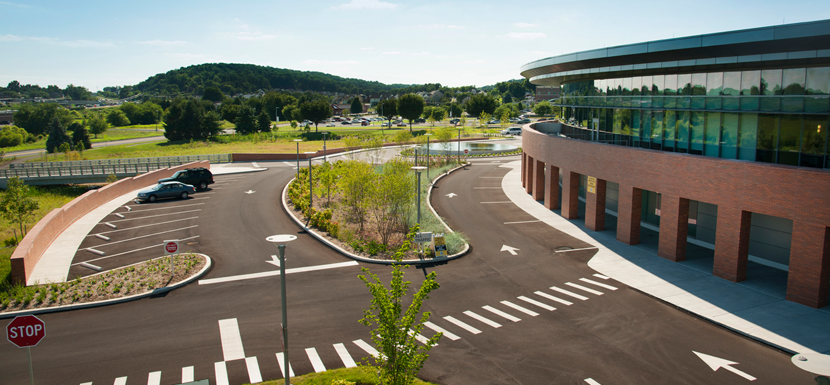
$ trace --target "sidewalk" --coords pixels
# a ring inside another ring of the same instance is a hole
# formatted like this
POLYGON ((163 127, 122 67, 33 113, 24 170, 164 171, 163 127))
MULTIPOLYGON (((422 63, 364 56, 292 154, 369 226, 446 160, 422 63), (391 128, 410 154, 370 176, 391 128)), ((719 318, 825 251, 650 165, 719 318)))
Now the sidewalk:
POLYGON ((716 277, 700 268, 701 262, 676 263, 657 256, 656 245, 644 245, 630 246, 616 240, 614 231, 599 232, 589 231, 584 225, 584 219, 572 221, 563 218, 532 198, 521 184, 521 165, 518 160, 501 166, 513 169, 502 179, 502 188, 510 200, 526 212, 552 227, 598 247, 598 252, 588 263, 589 267, 626 285, 694 314, 754 339, 776 346, 791 353, 830 353, 830 307, 815 309, 785 300, 783 292, 777 289, 780 280, 764 279, 747 282, 735 283, 716 277))

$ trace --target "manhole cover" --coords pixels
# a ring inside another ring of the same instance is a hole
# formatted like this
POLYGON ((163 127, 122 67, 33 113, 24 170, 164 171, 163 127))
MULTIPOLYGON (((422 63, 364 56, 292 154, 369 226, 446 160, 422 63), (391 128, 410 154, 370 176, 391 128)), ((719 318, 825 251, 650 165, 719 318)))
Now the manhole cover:
POLYGON ((555 248, 555 251, 560 251, 573 250, 573 247, 567 246, 560 246, 555 248))
POLYGON ((198 242, 189 242, 185 244, 189 245, 194 245, 200 243, 198 242))

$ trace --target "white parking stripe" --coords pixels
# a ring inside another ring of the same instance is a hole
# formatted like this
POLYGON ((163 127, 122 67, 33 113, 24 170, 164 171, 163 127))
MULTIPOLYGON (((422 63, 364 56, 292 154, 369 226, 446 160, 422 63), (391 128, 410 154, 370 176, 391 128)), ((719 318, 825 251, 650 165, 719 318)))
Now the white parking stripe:
POLYGON ((618 288, 613 286, 594 281, 586 278, 580 278, 580 282, 581 281, 595 285, 601 287, 611 290, 617 290, 618 288))
POLYGON ((357 367, 356 363, 350 355, 344 344, 339 343, 333 345, 336 351, 341 359, 343 363, 346 368, 357 367))
POLYGON ((436 332, 440 332, 443 333, 442 336, 454 341, 460 339, 460 337, 428 321, 423 324, 423 325, 436 332))
POLYGON ((591 378, 588 378, 584 380, 587 384, 592 385, 601 385, 600 383, 596 381, 591 378))
MULTIPOLYGON (((276 357, 279 363, 280 369, 280 376, 284 376, 285 371, 284 364, 284 353, 280 352, 281 353, 276 353, 276 357)), ((295 377, 295 375, 293 371, 293 366, 292 366, 289 361, 289 367, 288 369, 289 377, 295 377)))
POLYGON ((98 247, 107 246, 116 244, 135 240, 153 236, 174 232, 194 228, 199 226, 197 224, 192 226, 185 227, 156 233, 149 234, 123 240, 110 242, 102 244, 95 246, 98 247))
POLYGON ((531 223, 542 222, 539 220, 530 220, 528 221, 522 221, 508 222, 504 222, 504 224, 516 224, 531 223))
POLYGON ((545 298, 564 304, 568 306, 572 305, 572 302, 556 297, 540 291, 537 291, 533 293, 536 294, 545 298))
POLYGON ((121 222, 138 220, 150 218, 161 217, 165 217, 171 215, 176 215, 181 214, 201 211, 201 209, 197 209, 195 210, 191 210, 183 211, 179 212, 167 213, 156 215, 142 217, 125 219, 120 220, 110 221, 112 223, 117 223, 121 222))
POLYGON ((484 305, 486 306, 482 306, 482 308, 502 317, 509 320, 514 322, 518 322, 522 320, 521 319, 504 312, 500 310, 494 308, 488 305, 484 305))
POLYGON ((501 301, 501 303, 507 306, 524 313, 534 317, 539 315, 540 314, 530 310, 515 304, 508 301, 501 301))
POLYGON ((216 381, 217 385, 229 385, 229 381, 227 371, 226 363, 223 361, 219 362, 215 362, 214 366, 216 381))
POLYGON ((93 385, 93 383, 91 382, 88 382, 84 383, 79 384, 81 385, 93 385))
POLYGON ((182 383, 194 382, 195 380, 194 366, 190 366, 188 367, 183 367, 182 370, 182 383))
POLYGON ((596 290, 585 287, 581 285, 576 284, 569 282, 565 284, 575 288, 586 291, 587 292, 598 295, 602 295, 605 294, 601 292, 596 290))
MULTIPOLYGON (((257 278, 276 276, 280 276, 280 270, 276 270, 274 271, 270 271, 259 273, 246 274, 242 275, 202 280, 198 281, 199 285, 212 284, 216 283, 229 282, 257 278)), ((286 274, 323 270, 360 265, 355 261, 350 261, 346 262, 342 262, 323 265, 286 269, 286 274)))
POLYGON ((445 316, 444 319, 449 322, 450 322, 463 329, 464 329, 473 334, 479 334, 482 332, 481 331, 465 323, 450 316, 445 316))
POLYGON ((224 361, 228 361, 240 359, 244 359, 245 356, 240 333, 239 331, 237 319, 235 318, 229 319, 219 320, 220 335, 221 343, 223 351, 224 361))
POLYGON ((560 293, 579 299, 584 301, 588 299, 589 298, 569 291, 567 290, 553 286, 549 288, 560 293))
POLYGON ((245 361, 248 372, 249 378, 251 384, 262 382, 262 378, 259 366, 258 365, 258 361, 256 357, 246 357, 245 361))
POLYGON ((600 274, 593 274, 593 276, 606 280, 610 279, 610 277, 600 274))
POLYGON ((378 351, 370 345, 362 340, 359 339, 352 342, 371 355, 375 357, 378 357, 378 351))
POLYGON ((514 203, 511 201, 495 201, 493 202, 480 202, 480 204, 495 204, 510 203, 514 203))
POLYGON ((124 377, 120 377, 115 379, 114 385, 126 385, 127 378, 125 375, 124 377))
MULTIPOLYGON (((413 330, 410 330, 409 333, 410 336, 414 336, 418 341, 425 345, 427 344, 428 340, 427 338, 420 334, 416 334, 413 330)), ((437 344, 437 342, 435 346, 439 345, 437 344)))
POLYGON ((87 237, 94 236, 101 234, 108 234, 132 230, 140 228, 153 226, 154 227, 158 227, 159 225, 188 220, 196 219, 200 218, 197 215, 196 217, 192 217, 163 222, 158 222, 150 224, 137 226, 116 230, 101 232, 94 234, 87 235, 87 237))
POLYGON ((150 372, 148 376, 148 380, 147 384, 150 385, 160 385, 161 375, 161 371, 156 371, 154 372, 150 372))
POLYGON ((549 311, 553 311, 557 309, 553 307, 543 303, 524 296, 520 296, 516 298, 524 301, 549 311))
POLYGON ((316 373, 321 373, 319 372, 327 371, 317 352, 315 348, 306 348, 305 350, 311 362, 313 368, 316 373))
POLYGON ((465 311, 462 313, 479 321, 488 325, 494 328, 498 328, 503 326, 491 320, 477 314, 471 311, 465 311))
MULTIPOLYGON (((159 244, 141 248, 132 250, 120 253, 93 259, 84 262, 92 262, 111 258, 139 251, 141 251, 153 248, 157 248, 163 246, 163 244, 159 244)), ((199 238, 198 234, 197 236, 190 237, 182 239, 179 239, 180 242, 197 238, 199 238)), ((79 265, 77 264, 72 264, 71 266, 79 265)))
POLYGON ((165 210, 169 210, 172 208, 188 207, 189 206, 203 205, 206 203, 191 203, 193 204, 178 205, 161 207, 157 208, 149 208, 138 210, 132 210, 126 213, 130 214, 134 214, 139 213, 146 211, 165 210))

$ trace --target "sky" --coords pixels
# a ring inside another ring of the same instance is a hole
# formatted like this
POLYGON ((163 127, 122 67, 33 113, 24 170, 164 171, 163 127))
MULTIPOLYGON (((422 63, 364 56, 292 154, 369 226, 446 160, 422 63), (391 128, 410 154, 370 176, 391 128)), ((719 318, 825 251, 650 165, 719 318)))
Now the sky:
POLYGON ((446 86, 482 86, 520 77, 520 67, 529 62, 561 54, 669 38, 826 19, 830 19, 830 1, 777 0, 731 1, 718 0, 672 1, 466 1, 394 0, 220 1, 206 0, 82 1, 0 0, 0 86, 16 80, 23 84, 83 86, 94 92, 109 86, 134 85, 155 74, 202 63, 246 63, 305 71, 318 71, 349 78, 400 84, 439 83, 446 86))

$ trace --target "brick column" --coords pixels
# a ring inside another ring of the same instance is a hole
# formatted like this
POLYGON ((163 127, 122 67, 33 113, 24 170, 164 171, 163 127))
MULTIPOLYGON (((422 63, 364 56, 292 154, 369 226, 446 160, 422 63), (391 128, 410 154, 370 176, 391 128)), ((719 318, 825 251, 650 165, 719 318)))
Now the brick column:
POLYGON ((567 219, 574 219, 578 218, 578 210, 579 174, 566 170, 563 171, 562 192, 562 203, 561 216, 567 219))
POLYGON ((546 177, 545 197, 544 198, 546 208, 550 210, 558 209, 560 208, 559 195, 559 168, 555 166, 551 166, 547 168, 548 174, 546 177))
POLYGON ((661 214, 659 238, 658 255, 662 257, 676 262, 685 260, 688 231, 689 200, 684 198, 662 195, 661 202, 661 214))
POLYGON ((748 251, 751 221, 751 212, 745 211, 739 209, 719 206, 717 216, 715 251, 713 271, 713 275, 734 282, 739 282, 746 280, 748 251))
POLYGON ((585 224, 588 229, 595 231, 604 231, 605 215, 606 191, 606 181, 601 179, 596 179, 596 192, 594 193, 588 192, 586 187, 586 201, 585 224))
POLYGON ((528 194, 532 193, 533 183, 533 169, 534 161, 533 157, 528 155, 526 159, 525 174, 525 189, 528 194))
POLYGON ((533 199, 539 201, 544 199, 545 185, 545 163, 537 160, 534 166, 534 172, 533 199))
POLYGON ((825 226, 806 223, 794 220, 786 299, 798 303, 815 308, 823 307, 828 305, 828 295, 830 287, 830 228, 825 226))
POLYGON ((527 163, 526 160, 526 154, 523 150, 521 160, 521 177, 522 187, 525 187, 525 168, 527 163))
POLYGON ((642 214, 642 190, 631 186, 620 184, 619 189, 617 232, 617 240, 629 245, 635 245, 640 243, 641 214, 642 214))

